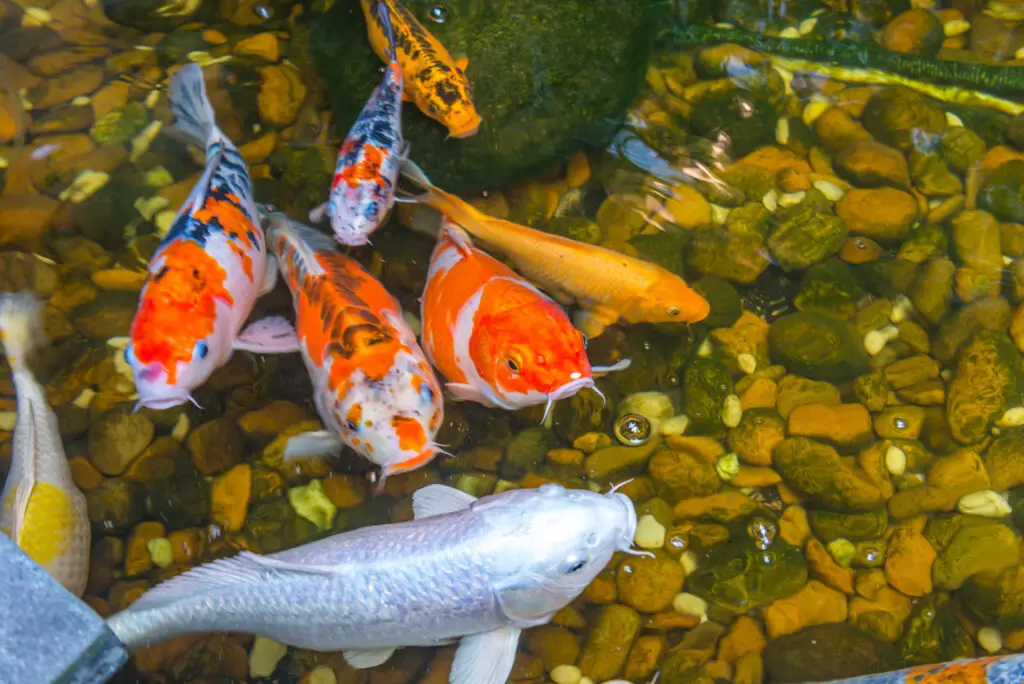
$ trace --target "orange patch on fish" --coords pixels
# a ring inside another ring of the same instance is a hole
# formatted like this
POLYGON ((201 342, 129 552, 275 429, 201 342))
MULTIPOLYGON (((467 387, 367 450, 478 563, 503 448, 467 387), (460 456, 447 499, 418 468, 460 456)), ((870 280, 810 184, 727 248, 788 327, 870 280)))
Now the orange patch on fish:
POLYGON ((216 303, 219 299, 230 306, 235 302, 225 286, 226 271, 195 241, 185 239, 170 244, 161 251, 158 258, 163 260, 162 268, 148 278, 140 298, 139 310, 133 320, 130 333, 134 354, 142 365, 157 363, 165 370, 168 385, 176 382, 178 362, 188 363, 192 358, 195 344, 213 333, 217 314, 216 303))
POLYGON ((401 451, 421 451, 428 444, 428 439, 423 427, 418 421, 411 418, 396 416, 392 421, 392 425, 399 439, 399 447, 401 451))
POLYGON ((248 279, 251 283, 254 279, 252 259, 247 252, 257 248, 250 236, 254 234, 254 225, 245 215, 240 208, 241 200, 233 194, 228 193, 224 195, 227 201, 213 197, 207 197, 205 205, 192 213, 192 218, 201 224, 219 226, 228 238, 228 244, 233 252, 238 258, 248 279))
POLYGON ((966 661, 961 663, 955 662, 921 666, 910 670, 906 676, 906 684, 984 684, 988 681, 986 670, 990 661, 986 660, 966 661))
POLYGON ((350 424, 358 426, 362 423, 362 406, 358 403, 354 403, 350 407, 346 415, 346 419, 350 424))
POLYGON ((379 178, 381 174, 381 165, 384 158, 388 153, 372 144, 367 144, 364 148, 363 158, 358 163, 348 166, 339 174, 339 178, 351 188, 356 188, 364 181, 373 181, 379 178))

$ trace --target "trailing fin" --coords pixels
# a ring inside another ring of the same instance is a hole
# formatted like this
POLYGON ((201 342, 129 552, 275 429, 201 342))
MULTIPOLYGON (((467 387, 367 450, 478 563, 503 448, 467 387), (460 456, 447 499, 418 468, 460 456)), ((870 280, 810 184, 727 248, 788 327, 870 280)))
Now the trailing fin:
POLYGON ((207 97, 202 69, 198 64, 192 63, 181 68, 172 78, 169 91, 170 107, 176 118, 176 127, 200 144, 208 145, 212 137, 220 135, 216 127, 213 109, 207 97))

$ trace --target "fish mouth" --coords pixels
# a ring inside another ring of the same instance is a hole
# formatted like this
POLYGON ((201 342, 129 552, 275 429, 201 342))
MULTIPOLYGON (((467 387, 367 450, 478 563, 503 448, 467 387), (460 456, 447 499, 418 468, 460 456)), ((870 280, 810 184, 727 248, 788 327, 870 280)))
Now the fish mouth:
POLYGON ((477 118, 477 120, 467 125, 452 127, 449 128, 449 137, 460 139, 469 137, 477 133, 481 124, 481 120, 477 118))
POLYGON ((582 389, 594 387, 594 381, 592 377, 586 376, 570 381, 552 391, 549 395, 550 401, 556 401, 567 398, 572 396, 582 389))
POLYGON ((166 410, 193 400, 188 393, 176 393, 174 394, 146 397, 140 397, 134 409, 136 412, 142 408, 146 408, 154 410, 166 410))
POLYGON ((626 525, 619 549, 621 551, 628 551, 632 548, 638 523, 634 506, 631 500, 624 494, 620 492, 612 492, 607 495, 617 499, 624 508, 626 512, 626 525))

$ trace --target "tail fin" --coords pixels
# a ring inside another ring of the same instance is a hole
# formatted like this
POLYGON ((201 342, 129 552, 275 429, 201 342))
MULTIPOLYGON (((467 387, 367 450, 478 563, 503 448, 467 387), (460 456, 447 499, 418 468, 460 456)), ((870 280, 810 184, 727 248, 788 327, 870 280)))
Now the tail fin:
POLYGON ((281 213, 264 211, 264 206, 261 210, 261 221, 267 233, 268 245, 275 255, 279 268, 291 285, 300 282, 306 276, 320 276, 325 274, 322 266, 316 257, 317 253, 335 253, 339 251, 337 243, 328 236, 315 229, 293 220, 281 213))
POLYGON ((175 73, 170 84, 169 99, 171 109, 177 119, 176 126, 183 132, 200 144, 207 145, 216 130, 214 112, 207 97, 201 66, 192 62, 175 73))
POLYGON ((388 42, 389 48, 389 60, 394 62, 397 58, 396 53, 396 47, 394 31, 390 16, 390 12, 384 0, 378 0, 375 7, 375 11, 388 42))
POLYGON ((0 295, 0 336, 6 356, 13 370, 25 369, 26 360, 33 348, 46 342, 40 315, 42 306, 40 300, 30 290, 17 293, 0 295))

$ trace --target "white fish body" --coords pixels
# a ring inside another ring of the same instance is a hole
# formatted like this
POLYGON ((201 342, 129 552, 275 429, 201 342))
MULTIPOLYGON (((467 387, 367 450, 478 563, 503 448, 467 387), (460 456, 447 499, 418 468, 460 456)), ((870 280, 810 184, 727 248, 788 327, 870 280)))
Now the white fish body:
POLYGON ((88 574, 90 539, 90 526, 84 497, 73 482, 69 464, 63 448, 56 416, 47 403, 45 392, 33 376, 26 359, 35 341, 41 338, 39 303, 30 292, 0 296, 0 328, 5 352, 12 369, 17 399, 17 413, 10 470, 0 498, 0 529, 69 591, 77 596, 84 594, 88 574))
POLYGON ((350 665, 367 668, 384 662, 397 647, 434 646, 461 639, 450 680, 454 684, 503 684, 511 670, 521 629, 545 623, 581 592, 617 552, 630 549, 637 521, 632 503, 622 493, 599 494, 547 484, 535 490, 513 490, 479 500, 442 484, 425 487, 414 494, 415 521, 358 529, 266 557, 248 553, 204 565, 154 588, 126 610, 108 619, 108 625, 128 646, 139 647, 184 633, 227 630, 255 633, 295 647, 324 651, 344 650, 350 665))

